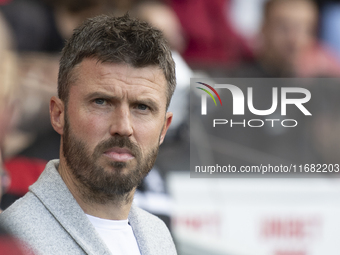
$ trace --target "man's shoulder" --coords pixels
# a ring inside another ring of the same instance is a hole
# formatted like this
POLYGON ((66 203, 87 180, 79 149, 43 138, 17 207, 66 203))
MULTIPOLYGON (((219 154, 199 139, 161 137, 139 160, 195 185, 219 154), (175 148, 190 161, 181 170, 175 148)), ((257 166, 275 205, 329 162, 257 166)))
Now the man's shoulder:
POLYGON ((44 237, 40 230, 49 223, 46 221, 46 217, 47 211, 36 196, 29 191, 25 196, 19 199, 15 202, 3 212, 0 215, 0 224, 6 228, 9 232, 23 242, 24 248, 29 252, 33 252, 30 245, 28 246, 33 240, 40 242, 44 237))
POLYGON ((22 220, 26 220, 32 216, 32 214, 35 214, 44 209, 44 208, 39 200, 35 195, 30 192, 28 192, 21 198, 16 201, 4 211, 0 214, 0 221, 3 222, 7 223, 12 222, 12 221, 17 219, 21 221, 22 220))
MULTIPOLYGON (((78 219, 81 209, 78 208, 74 209, 77 205, 71 195, 65 191, 67 189, 58 176, 55 167, 50 165, 54 162, 47 164, 45 170, 36 183, 29 187, 29 191, 25 196, 18 200, 0 214, 0 224, 4 225, 7 230, 13 235, 28 245, 38 254, 67 254, 67 251, 72 251, 72 254, 84 254, 74 238, 70 238, 70 235, 65 228, 68 219, 74 217, 78 219)), ((71 228, 78 223, 75 223, 68 228, 71 228)), ((81 222, 79 226, 83 225, 81 222)))
MULTIPOLYGON (((66 220, 68 219, 59 218, 47 208, 45 204, 32 192, 28 192, 25 196, 14 203, 2 213, 0 215, 0 224, 4 225, 8 232, 23 242, 25 251, 34 252, 34 254, 86 254, 83 250, 92 251, 97 250, 92 247, 96 247, 97 243, 93 235, 93 231, 88 228, 87 229, 86 235, 91 237, 92 242, 90 245, 88 239, 86 245, 80 241, 87 238, 82 237, 83 230, 84 226, 83 222, 79 221, 78 227, 74 227, 75 224, 69 226, 59 220, 66 220), (69 229, 76 228, 75 232, 81 234, 70 233, 69 229)), ((81 217, 77 211, 74 217, 81 217)), ((100 253, 104 255, 108 253, 100 253)))
POLYGON ((40 222, 44 219, 43 215, 49 214, 47 209, 42 201, 32 190, 32 188, 39 191, 44 192, 47 188, 43 186, 45 182, 46 176, 50 177, 48 171, 46 171, 46 168, 50 168, 54 166, 55 161, 50 161, 47 165, 42 175, 40 176, 38 181, 29 187, 29 191, 21 198, 16 201, 2 213, 0 215, 0 222, 6 225, 10 225, 10 229, 15 229, 20 226, 20 222, 23 222, 24 227, 28 227, 31 222, 35 223, 35 221, 38 217, 39 214, 40 222), (45 179, 41 177, 45 175, 45 179))
POLYGON ((35 195, 30 192, 29 191, 26 195, 15 202, 8 208, 0 214, 0 224, 4 225, 10 232, 16 236, 21 237, 28 237, 39 228, 39 229, 45 225, 50 224, 51 216, 39 199, 35 195))

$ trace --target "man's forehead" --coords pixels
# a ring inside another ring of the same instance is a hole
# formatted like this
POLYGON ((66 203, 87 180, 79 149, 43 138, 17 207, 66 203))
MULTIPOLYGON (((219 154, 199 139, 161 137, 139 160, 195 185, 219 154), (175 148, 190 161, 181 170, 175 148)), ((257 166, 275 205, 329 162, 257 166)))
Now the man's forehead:
POLYGON ((74 68, 71 80, 72 82, 71 87, 76 86, 77 95, 81 86, 82 94, 92 93, 96 91, 109 92, 111 93, 115 91, 118 92, 116 85, 123 89, 127 88, 130 92, 133 91, 142 93, 145 95, 151 93, 158 96, 162 101, 166 102, 168 87, 164 72, 157 66, 150 66, 139 68, 137 68, 125 63, 118 63, 102 62, 92 58, 87 58, 82 61, 74 68))
POLYGON ((152 65, 144 67, 135 67, 127 63, 121 63, 103 62, 95 58, 86 58, 74 67, 72 71, 75 77, 79 78, 79 75, 84 76, 89 76, 93 77, 94 74, 97 78, 109 76, 113 76, 120 80, 124 80, 128 82, 132 80, 144 79, 153 83, 162 84, 166 85, 167 82, 164 74, 162 69, 161 69, 156 65, 152 65))

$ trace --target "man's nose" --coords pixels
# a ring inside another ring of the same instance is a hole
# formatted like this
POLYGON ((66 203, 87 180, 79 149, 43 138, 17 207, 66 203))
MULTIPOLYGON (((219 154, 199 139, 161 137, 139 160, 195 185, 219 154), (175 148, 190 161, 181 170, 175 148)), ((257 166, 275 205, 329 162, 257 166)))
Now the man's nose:
POLYGON ((116 107, 112 115, 112 119, 110 129, 110 133, 112 136, 116 135, 125 136, 131 136, 133 132, 132 122, 131 117, 131 115, 129 107, 119 106, 120 107, 116 107))

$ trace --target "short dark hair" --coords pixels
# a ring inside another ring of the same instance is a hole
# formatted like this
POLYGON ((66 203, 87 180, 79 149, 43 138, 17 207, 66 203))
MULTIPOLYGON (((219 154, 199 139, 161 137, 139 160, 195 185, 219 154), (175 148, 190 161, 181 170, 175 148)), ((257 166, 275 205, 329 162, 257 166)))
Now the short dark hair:
POLYGON ((73 35, 68 41, 63 49, 60 64, 58 79, 58 97, 67 104, 70 85, 75 78, 72 71, 77 64, 81 63, 84 58, 96 58, 99 62, 122 63, 126 63, 134 67, 139 68, 149 66, 158 66, 164 73, 168 86, 166 107, 168 107, 176 85, 175 68, 175 64, 172 58, 171 51, 161 31, 140 20, 131 18, 127 13, 123 17, 118 17, 103 15, 88 19, 74 31, 73 35))

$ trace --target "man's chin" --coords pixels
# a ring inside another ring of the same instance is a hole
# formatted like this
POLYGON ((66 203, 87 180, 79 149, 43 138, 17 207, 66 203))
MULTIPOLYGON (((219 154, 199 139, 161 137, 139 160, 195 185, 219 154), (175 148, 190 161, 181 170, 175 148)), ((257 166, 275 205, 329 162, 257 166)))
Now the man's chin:
POLYGON ((99 164, 105 167, 101 167, 105 170, 104 171, 108 173, 113 172, 116 174, 126 174, 126 175, 132 172, 133 171, 131 170, 136 168, 136 164, 134 162, 128 161, 130 162, 125 162, 109 160, 110 161, 105 161, 104 164, 99 164))

